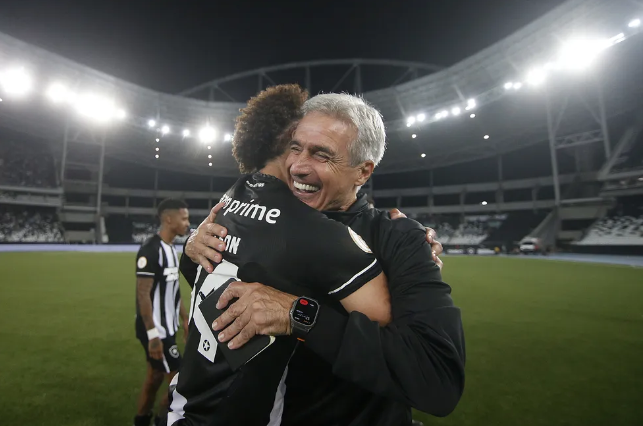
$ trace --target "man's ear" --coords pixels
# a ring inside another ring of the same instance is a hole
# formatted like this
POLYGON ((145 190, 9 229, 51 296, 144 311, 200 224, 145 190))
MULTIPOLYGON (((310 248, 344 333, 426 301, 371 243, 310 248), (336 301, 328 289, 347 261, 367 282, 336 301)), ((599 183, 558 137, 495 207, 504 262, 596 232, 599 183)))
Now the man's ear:
POLYGON ((355 181, 355 186, 363 186, 370 178, 373 172, 375 167, 373 162, 369 160, 361 164, 357 169, 358 174, 356 182, 355 181))

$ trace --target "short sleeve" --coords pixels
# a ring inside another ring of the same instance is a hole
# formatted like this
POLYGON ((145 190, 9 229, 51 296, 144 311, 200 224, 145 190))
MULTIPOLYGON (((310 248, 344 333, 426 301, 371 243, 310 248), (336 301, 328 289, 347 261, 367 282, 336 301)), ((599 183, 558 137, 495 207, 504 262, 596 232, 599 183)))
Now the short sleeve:
POLYGON ((159 256, 158 250, 155 250, 153 246, 149 244, 143 244, 140 248, 137 254, 136 261, 136 275, 140 277, 154 277, 160 268, 158 260, 159 256))
POLYGON ((314 234, 313 241, 308 240, 307 248, 301 248, 302 252, 306 254, 311 270, 317 278, 313 281, 319 286, 318 290, 338 300, 342 300, 379 275, 382 271, 381 266, 375 257, 371 249, 361 236, 348 227, 340 223, 325 218, 307 231, 314 234))

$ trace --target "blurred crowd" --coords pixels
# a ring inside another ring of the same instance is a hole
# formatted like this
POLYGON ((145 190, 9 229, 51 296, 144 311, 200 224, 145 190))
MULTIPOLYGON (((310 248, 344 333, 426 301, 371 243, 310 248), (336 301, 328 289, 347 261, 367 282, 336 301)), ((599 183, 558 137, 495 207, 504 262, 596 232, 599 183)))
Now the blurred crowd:
POLYGON ((16 207, 2 206, 0 209, 0 242, 43 243, 55 243, 64 242, 63 231, 55 213, 50 209, 44 209, 24 206, 16 207))
POLYGON ((10 141, 0 141, 0 184, 15 186, 21 186, 45 188, 57 187, 55 165, 51 153, 43 146, 25 145, 18 142, 10 141))

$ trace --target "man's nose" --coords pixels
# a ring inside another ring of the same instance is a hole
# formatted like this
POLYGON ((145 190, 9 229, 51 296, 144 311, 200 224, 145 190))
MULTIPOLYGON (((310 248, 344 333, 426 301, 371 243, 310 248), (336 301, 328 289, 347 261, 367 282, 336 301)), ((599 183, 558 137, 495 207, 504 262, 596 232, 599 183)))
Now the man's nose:
POLYGON ((310 164, 308 160, 308 156, 304 155, 299 155, 292 164, 290 170, 291 175, 302 177, 310 174, 311 170, 310 164))

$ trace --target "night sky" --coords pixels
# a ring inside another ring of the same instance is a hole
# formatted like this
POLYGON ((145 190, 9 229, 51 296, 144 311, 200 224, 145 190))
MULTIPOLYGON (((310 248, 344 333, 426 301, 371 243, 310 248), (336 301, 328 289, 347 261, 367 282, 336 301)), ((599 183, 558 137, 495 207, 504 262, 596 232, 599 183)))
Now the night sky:
POLYGON ((417 61, 448 66, 488 46, 519 29, 561 3, 562 0, 391 0, 316 1, 242 0, 227 1, 176 0, 1 0, 0 5, 0 31, 117 77, 157 90, 174 93, 211 79, 250 69, 295 61, 362 57, 417 61))

